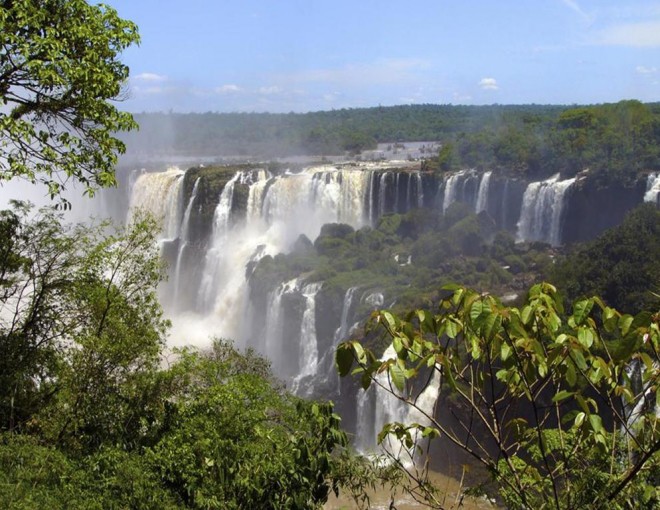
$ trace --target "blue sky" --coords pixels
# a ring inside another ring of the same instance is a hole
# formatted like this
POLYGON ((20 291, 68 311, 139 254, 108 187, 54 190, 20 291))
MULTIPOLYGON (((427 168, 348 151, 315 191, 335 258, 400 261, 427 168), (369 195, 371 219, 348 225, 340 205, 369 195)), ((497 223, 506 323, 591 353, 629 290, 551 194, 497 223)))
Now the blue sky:
POLYGON ((628 0, 410 0, 406 1, 374 0, 220 0, 104 0, 124 17, 138 23, 142 39, 140 46, 128 49, 121 58, 131 67, 130 96, 120 107, 131 111, 298 112, 355 107, 419 103, 488 104, 520 104, 527 103, 576 104, 614 102, 623 99, 660 101, 660 2, 628 0))

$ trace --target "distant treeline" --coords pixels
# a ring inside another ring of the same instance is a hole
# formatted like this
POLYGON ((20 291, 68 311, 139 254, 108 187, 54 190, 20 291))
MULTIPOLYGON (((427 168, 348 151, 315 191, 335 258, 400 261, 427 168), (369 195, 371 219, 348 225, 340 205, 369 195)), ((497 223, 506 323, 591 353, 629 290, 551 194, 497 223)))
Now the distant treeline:
POLYGON ((416 105, 337 110, 299 114, 239 113, 145 113, 135 115, 141 130, 126 137, 130 152, 137 153, 206 156, 246 155, 268 157, 295 155, 333 155, 375 148, 378 142, 441 141, 444 145, 439 155, 426 163, 426 169, 444 171, 463 167, 502 168, 506 171, 534 177, 559 172, 568 176, 587 168, 617 177, 660 168, 660 103, 644 104, 634 99, 617 103, 591 106, 524 105, 461 106, 447 105, 416 105))

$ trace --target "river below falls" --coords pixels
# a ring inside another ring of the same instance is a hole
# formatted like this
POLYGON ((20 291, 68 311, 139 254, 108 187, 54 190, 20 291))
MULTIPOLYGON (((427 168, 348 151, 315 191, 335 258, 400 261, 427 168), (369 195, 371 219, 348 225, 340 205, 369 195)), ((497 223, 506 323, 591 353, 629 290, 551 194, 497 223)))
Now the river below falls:
MULTIPOLYGON (((444 494, 444 500, 441 501, 442 507, 448 510, 458 509, 471 510, 498 510, 502 508, 489 500, 486 496, 478 497, 464 497, 461 502, 461 484, 458 479, 435 472, 429 472, 429 478, 444 494)), ((368 490, 370 501, 369 509, 374 510, 388 510, 392 501, 391 487, 376 487, 376 490, 368 490)), ((410 495, 397 491, 393 496, 394 507, 398 510, 420 510, 428 507, 414 500, 410 495)), ((332 493, 323 510, 349 510, 358 508, 348 495, 340 493, 340 497, 335 497, 332 493)))

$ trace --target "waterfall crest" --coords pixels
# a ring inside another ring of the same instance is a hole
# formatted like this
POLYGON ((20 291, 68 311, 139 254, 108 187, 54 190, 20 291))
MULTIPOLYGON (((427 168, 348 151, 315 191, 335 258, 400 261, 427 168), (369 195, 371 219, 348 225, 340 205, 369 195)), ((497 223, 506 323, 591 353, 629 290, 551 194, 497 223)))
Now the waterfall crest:
POLYGON ((182 211, 183 193, 183 178, 186 173, 175 166, 164 172, 150 173, 143 173, 137 177, 132 187, 130 204, 126 223, 131 223, 136 209, 141 208, 152 214, 159 222, 162 229, 160 239, 174 239, 178 237, 182 211))

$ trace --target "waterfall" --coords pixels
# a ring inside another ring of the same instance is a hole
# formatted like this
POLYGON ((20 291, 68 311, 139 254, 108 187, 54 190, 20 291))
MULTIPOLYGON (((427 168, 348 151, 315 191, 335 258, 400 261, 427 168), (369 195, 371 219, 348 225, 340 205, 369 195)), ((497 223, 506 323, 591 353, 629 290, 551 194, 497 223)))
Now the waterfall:
MULTIPOLYGON (((283 283, 277 288, 271 292, 268 301, 268 305, 266 321, 266 331, 265 342, 262 348, 262 352, 270 359, 275 373, 281 376, 288 376, 295 372, 297 367, 291 367, 290 358, 294 353, 289 352, 289 350, 284 348, 285 339, 284 330, 284 316, 282 299, 287 294, 293 294, 299 291, 299 280, 295 278, 291 280, 283 283)), ((296 365, 299 363, 296 358, 296 365)))
POLYGON ((135 211, 139 208, 143 209, 152 214, 160 224, 161 229, 160 239, 174 239, 178 237, 182 211, 183 193, 183 177, 186 172, 174 167, 164 172, 152 173, 142 173, 135 181, 132 187, 131 197, 127 219, 128 225, 132 222, 135 211))
POLYGON ((417 188, 417 208, 423 208, 424 204, 424 197, 423 184, 422 175, 419 173, 415 173, 414 175, 417 188))
MULTIPOLYGON (((425 426, 431 423, 428 417, 433 417, 440 390, 440 373, 436 368, 429 383, 420 394, 413 398, 398 391, 391 382, 388 370, 376 374, 374 382, 367 391, 361 392, 357 398, 357 424, 356 437, 354 442, 357 449, 365 453, 373 452, 376 447, 375 439, 385 424, 394 422, 405 423, 418 423, 425 426)), ((381 446, 390 454, 405 464, 410 464, 414 461, 415 453, 414 449, 408 449, 398 440, 390 434, 383 442, 381 446)), ((391 344, 380 358, 381 362, 396 358, 395 348, 391 344)))
POLYGON ((458 190, 458 186, 460 182, 462 177, 465 175, 465 171, 462 171, 455 174, 452 174, 445 182, 444 194, 443 199, 443 214, 447 210, 450 205, 457 200, 458 190))
POLYGON ((349 316, 353 302, 353 300, 355 293, 359 287, 355 286, 356 287, 350 287, 346 292, 344 297, 341 315, 340 324, 334 335, 334 342, 336 344, 343 340, 349 332, 348 324, 349 316))
POLYGON ((241 177, 241 173, 237 172, 225 185, 220 195, 218 203, 214 212, 213 227, 210 245, 210 249, 207 251, 200 289, 200 298, 202 306, 207 307, 209 303, 213 301, 213 296, 218 286, 221 273, 224 269, 231 270, 231 266, 226 266, 227 257, 226 257, 231 214, 234 186, 237 180, 241 177))
POLYGON ((369 184, 367 192, 368 204, 368 225, 373 226, 375 221, 374 206, 374 198, 376 190, 376 172, 371 172, 369 179, 369 184))
POLYGON ((478 213, 487 209, 488 203, 488 197, 490 181, 492 173, 493 172, 489 171, 483 174, 481 178, 478 190, 475 212, 478 213))
POLYGON ((644 201, 653 203, 660 206, 660 173, 650 173, 647 179, 647 186, 646 191, 644 197, 644 201))
POLYGON ((303 288, 302 294, 305 298, 306 305, 302 318, 299 355, 300 376, 308 376, 316 373, 318 362, 318 350, 316 334, 316 320, 315 316, 316 312, 315 302, 317 293, 321 289, 322 283, 310 283, 303 288))
POLYGON ((322 286, 322 282, 314 282, 306 285, 302 290, 302 294, 305 299, 305 309, 302 317, 299 347, 299 367, 298 374, 294 379, 292 388, 293 392, 299 395, 311 396, 313 388, 313 384, 306 384, 304 390, 301 389, 301 384, 305 379, 316 375, 320 364, 316 330, 316 296, 322 286))
POLYGON ((477 188, 471 189, 473 187, 472 183, 478 179, 478 174, 473 170, 463 170, 451 175, 445 180, 443 198, 443 214, 447 210, 450 205, 455 202, 465 202, 474 207, 477 200, 477 188))
POLYGON ((190 238, 190 218, 193 206, 197 197, 199 183, 201 179, 197 178, 194 184, 190 198, 182 219, 180 230, 180 236, 179 247, 176 259, 174 274, 174 284, 173 301, 174 305, 180 308, 180 297, 181 275, 182 266, 190 238))
POLYGON ((517 241, 541 241, 548 242, 553 245, 559 245, 561 241, 561 222, 565 195, 571 185, 575 182, 575 178, 559 181, 559 173, 545 181, 529 183, 524 193, 521 214, 518 222, 517 241))
POLYGON ((387 179, 390 172, 384 172, 379 175, 379 187, 378 204, 377 217, 373 219, 376 220, 386 212, 386 205, 387 179))

